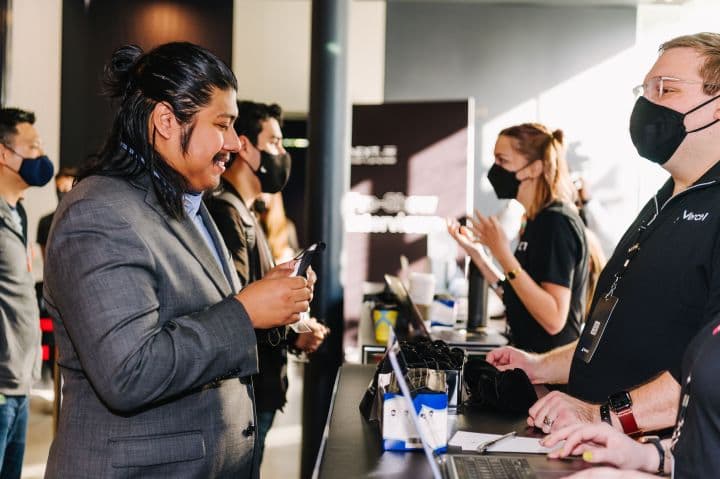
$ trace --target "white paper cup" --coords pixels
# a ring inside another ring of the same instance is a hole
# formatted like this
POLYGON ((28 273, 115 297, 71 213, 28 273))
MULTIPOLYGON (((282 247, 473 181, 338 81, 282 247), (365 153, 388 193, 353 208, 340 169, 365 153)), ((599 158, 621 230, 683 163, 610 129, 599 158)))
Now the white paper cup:
POLYGON ((409 293, 412 300, 416 305, 424 305, 428 306, 432 304, 435 291, 435 278, 433 274, 427 273, 411 272, 409 279, 409 293))

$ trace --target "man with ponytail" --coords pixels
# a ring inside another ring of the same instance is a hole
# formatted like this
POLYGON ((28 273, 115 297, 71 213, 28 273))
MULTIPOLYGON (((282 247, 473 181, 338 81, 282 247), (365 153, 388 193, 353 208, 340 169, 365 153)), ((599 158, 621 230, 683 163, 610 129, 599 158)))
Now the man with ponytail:
POLYGON ((258 475, 255 441, 256 427, 251 376, 258 371, 254 328, 270 328, 295 322, 308 307, 313 287, 302 277, 290 277, 292 262, 276 267, 262 280, 242 286, 221 236, 201 200, 203 192, 216 188, 230 156, 239 150, 239 140, 232 126, 237 114, 235 77, 228 67, 211 52, 190 43, 168 43, 145 53, 139 47, 127 46, 115 51, 105 71, 107 94, 118 102, 114 123, 102 151, 79 172, 77 185, 66 195, 54 217, 45 272, 45 299, 54 322, 64 388, 57 435, 51 447, 46 478, 153 478, 250 478, 258 475))

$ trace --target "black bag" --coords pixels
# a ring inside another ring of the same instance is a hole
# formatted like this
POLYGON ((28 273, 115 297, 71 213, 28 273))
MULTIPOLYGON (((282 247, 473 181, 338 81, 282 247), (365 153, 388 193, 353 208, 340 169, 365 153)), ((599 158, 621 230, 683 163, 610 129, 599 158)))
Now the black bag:
MULTIPOLYGON (((461 390, 461 385, 457 385, 457 381, 462 377, 462 370, 465 359, 465 352, 459 348, 451 348, 442 340, 433 341, 425 337, 416 337, 405 341, 400 341, 400 354, 398 358, 401 367, 406 374, 411 373, 409 383, 419 390, 423 390, 422 381, 417 379, 434 377, 432 371, 456 372, 454 382, 447 386, 461 390)), ((381 410, 382 399, 378 393, 378 379, 384 387, 390 383, 392 374, 392 367, 387 356, 378 364, 375 374, 364 395, 359 406, 361 412, 364 418, 369 421, 378 420, 378 415, 381 410)), ((453 395, 451 390, 448 395, 453 395)))
POLYGON ((525 372, 521 369, 514 369, 501 371, 486 361, 477 357, 467 360, 464 369, 464 381, 469 398, 465 405, 470 408, 517 413, 527 413, 529 409, 538 399, 534 388, 525 372))

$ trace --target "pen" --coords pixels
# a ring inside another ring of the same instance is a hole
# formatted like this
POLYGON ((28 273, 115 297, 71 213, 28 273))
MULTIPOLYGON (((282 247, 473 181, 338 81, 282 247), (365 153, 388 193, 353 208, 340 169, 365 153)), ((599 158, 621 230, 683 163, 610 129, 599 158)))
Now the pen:
POLYGON ((477 452, 482 453, 486 451, 488 447, 497 443, 507 438, 512 437, 516 435, 516 431, 512 431, 508 433, 498 437, 491 440, 485 441, 479 444, 476 449, 477 452))

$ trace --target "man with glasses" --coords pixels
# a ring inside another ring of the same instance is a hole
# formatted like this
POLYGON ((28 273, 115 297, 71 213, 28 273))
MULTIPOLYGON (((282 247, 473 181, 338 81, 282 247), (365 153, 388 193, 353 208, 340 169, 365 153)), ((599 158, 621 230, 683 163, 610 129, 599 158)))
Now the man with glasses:
POLYGON ((34 126, 35 117, 33 113, 13 108, 0 109, 0 478, 20 478, 25 446, 29 404, 29 395, 33 380, 38 379, 40 371, 40 349, 41 333, 39 325, 39 314, 28 246, 27 219, 21 200, 28 187, 45 185, 53 176, 53 165, 43 152, 38 133, 34 126))
POLYGON ((630 136, 641 156, 662 166, 672 176, 645 206, 623 237, 601 274, 583 334, 577 342, 541 355, 531 354, 507 347, 490 352, 487 360, 503 370, 518 367, 524 369, 534 383, 567 383, 568 394, 555 391, 540 399, 529 411, 528 423, 549 432, 576 423, 605 421, 628 434, 671 427, 675 422, 680 394, 680 374, 682 354, 692 338, 720 311, 720 123, 720 33, 701 33, 676 38, 661 45, 659 58, 636 91, 639 95, 630 120, 630 136))

